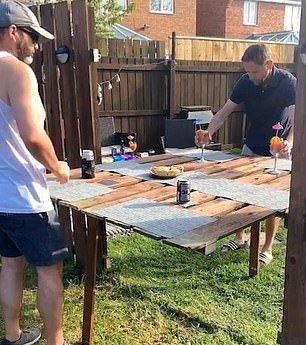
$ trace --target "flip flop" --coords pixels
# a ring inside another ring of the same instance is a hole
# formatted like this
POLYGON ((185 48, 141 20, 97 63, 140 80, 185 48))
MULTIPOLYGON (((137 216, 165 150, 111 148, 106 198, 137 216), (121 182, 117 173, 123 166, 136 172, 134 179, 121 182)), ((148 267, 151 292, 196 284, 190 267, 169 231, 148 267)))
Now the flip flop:
POLYGON ((269 264, 273 259, 273 255, 269 252, 261 252, 259 255, 259 260, 260 264, 265 265, 269 264))
POLYGON ((243 242, 245 243, 239 244, 234 241, 235 240, 231 240, 226 244, 225 244, 221 247, 221 251, 224 252, 232 251, 242 249, 248 248, 249 246, 248 241, 243 242))

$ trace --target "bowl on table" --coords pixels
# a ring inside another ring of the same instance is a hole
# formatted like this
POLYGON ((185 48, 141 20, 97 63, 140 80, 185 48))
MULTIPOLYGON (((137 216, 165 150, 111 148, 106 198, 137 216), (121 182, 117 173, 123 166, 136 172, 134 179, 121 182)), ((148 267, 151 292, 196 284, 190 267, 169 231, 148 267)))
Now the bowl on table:
POLYGON ((184 168, 180 166, 177 166, 173 165, 171 166, 154 166, 150 169, 150 173, 151 173, 153 177, 160 178, 174 178, 182 174, 184 170, 184 168))

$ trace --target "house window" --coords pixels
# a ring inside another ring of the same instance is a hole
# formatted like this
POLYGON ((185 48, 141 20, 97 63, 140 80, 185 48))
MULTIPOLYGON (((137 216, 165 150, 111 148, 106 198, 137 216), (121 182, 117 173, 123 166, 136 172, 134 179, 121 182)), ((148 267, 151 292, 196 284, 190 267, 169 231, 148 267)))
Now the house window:
POLYGON ((150 10, 151 12, 160 13, 164 13, 173 14, 174 12, 174 0, 150 0, 150 10))
POLYGON ((301 7, 299 6, 294 6, 286 5, 285 8, 284 26, 284 30, 293 31, 299 31, 300 27, 301 9, 301 7))
POLYGON ((243 24, 246 25, 256 25, 257 23, 257 19, 258 5, 257 1, 244 1, 244 11, 243 24))
POLYGON ((127 0, 117 0, 118 4, 124 9, 127 9, 127 0))

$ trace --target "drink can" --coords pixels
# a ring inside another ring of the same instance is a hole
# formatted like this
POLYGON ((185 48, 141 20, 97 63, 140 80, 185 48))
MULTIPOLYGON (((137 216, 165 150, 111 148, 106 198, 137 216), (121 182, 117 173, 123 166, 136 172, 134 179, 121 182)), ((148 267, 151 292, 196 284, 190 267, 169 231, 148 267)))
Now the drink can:
POLYGON ((177 183, 177 193, 176 197, 178 205, 179 204, 186 203, 190 201, 190 197, 191 185, 190 181, 184 180, 178 180, 177 183))
POLYGON ((117 147, 115 146, 111 146, 111 156, 113 156, 117 154, 117 147))
POLYGON ((82 155, 82 164, 81 168, 82 172, 82 178, 87 179, 94 178, 95 176, 95 166, 94 155, 92 150, 83 150, 82 155))

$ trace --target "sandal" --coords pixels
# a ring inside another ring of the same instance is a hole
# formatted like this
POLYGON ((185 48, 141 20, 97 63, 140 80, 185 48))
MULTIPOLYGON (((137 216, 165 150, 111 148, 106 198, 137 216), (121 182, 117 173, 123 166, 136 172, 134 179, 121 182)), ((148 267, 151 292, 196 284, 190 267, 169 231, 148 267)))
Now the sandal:
POLYGON ((237 250, 247 248, 249 247, 248 241, 243 242, 245 243, 239 244, 233 240, 231 240, 226 244, 224 244, 221 248, 221 252, 225 252, 237 250))
POLYGON ((273 259, 273 255, 269 252, 265 251, 267 252, 261 252, 259 255, 259 260, 260 264, 265 265, 269 264, 273 259))

